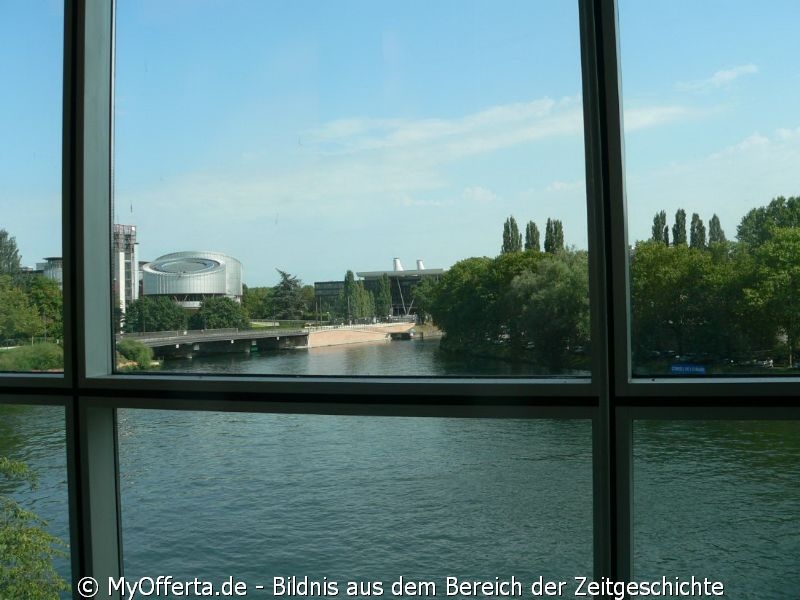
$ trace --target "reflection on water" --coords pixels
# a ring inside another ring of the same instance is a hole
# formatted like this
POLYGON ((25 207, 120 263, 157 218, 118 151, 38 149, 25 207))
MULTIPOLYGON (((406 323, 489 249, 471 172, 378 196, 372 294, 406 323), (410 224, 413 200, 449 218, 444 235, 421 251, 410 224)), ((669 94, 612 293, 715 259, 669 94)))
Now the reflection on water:
MULTIPOLYGON (((548 376, 542 368, 530 364, 514 363, 488 358, 448 355, 439 351, 439 339, 417 340, 355 344, 256 354, 239 354, 204 356, 188 359, 164 361, 162 370, 178 372, 224 374, 310 375, 324 376, 480 376, 484 377, 501 376, 548 376)), ((568 377, 587 377, 587 372, 570 371, 559 374, 568 377)))

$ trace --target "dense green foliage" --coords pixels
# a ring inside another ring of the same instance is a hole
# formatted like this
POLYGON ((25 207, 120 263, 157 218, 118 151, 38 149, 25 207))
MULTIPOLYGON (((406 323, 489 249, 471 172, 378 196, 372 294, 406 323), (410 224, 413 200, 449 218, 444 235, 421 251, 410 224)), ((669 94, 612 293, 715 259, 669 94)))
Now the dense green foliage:
MULTIPOLYGON (((728 242, 716 214, 711 217, 707 243, 702 221, 696 213, 692 218, 689 247, 679 243, 682 209, 677 212, 673 232, 679 236, 672 247, 652 241, 636 243, 631 255, 631 299, 634 363, 645 364, 667 356, 709 364, 721 369, 730 364, 749 365, 772 358, 786 366, 794 365, 800 334, 800 199, 778 197, 765 206, 749 211, 738 226, 738 242, 728 242)), ((663 211, 654 218, 653 235, 662 224, 663 211)))
POLYGON ((522 236, 519 231, 518 226, 514 217, 510 215, 507 219, 504 225, 503 232, 503 236, 501 250, 503 254, 514 252, 518 252, 522 250, 522 236))
POLYGON ((548 219, 546 224, 544 246, 544 251, 551 254, 555 254, 564 250, 564 237, 563 226, 560 220, 548 219))
POLYGON ((206 299, 202 304, 200 309, 189 318, 189 329, 217 329, 228 328, 247 329, 250 325, 246 313, 239 303, 229 297, 212 297, 206 299))
POLYGON ((576 355, 588 342, 588 266, 586 252, 566 251, 551 254, 529 251, 502 254, 496 258, 471 258, 460 261, 444 274, 438 282, 420 286, 416 295, 439 328, 445 332, 441 348, 455 352, 465 352, 513 360, 525 360, 555 369, 574 364, 576 355))
MULTIPOLYGON (((678 209, 671 229, 664 210, 655 214, 650 240, 636 243, 630 252, 631 282, 632 345, 634 365, 656 370, 676 361, 700 362, 722 372, 731 367, 741 372, 741 366, 764 364, 794 366, 800 339, 800 198, 779 198, 764 207, 751 210, 741 221, 737 242, 728 242, 716 214, 712 216, 708 232, 699 214, 693 212, 687 240, 686 211, 678 209)), ((423 315, 430 315, 444 334, 442 349, 534 362, 553 371, 578 365, 589 343, 588 304, 588 260, 585 252, 563 249, 563 232, 560 222, 549 218, 545 232, 544 254, 531 249, 501 253, 497 258, 469 258, 454 265, 439 281, 424 282, 415 289, 414 298, 423 315)), ((510 218, 504 225, 504 240, 512 229, 510 218)))
MULTIPOLYGON (((61 593, 69 590, 68 583, 55 572, 53 562, 56 557, 66 557, 66 544, 46 531, 47 523, 32 512, 25 509, 9 497, 0 494, 0 598, 34 600, 59 600, 61 593)), ((0 456, 0 482, 5 490, 9 483, 21 483, 35 487, 35 476, 23 463, 0 456)))
POLYGON ((350 320, 368 318, 375 316, 376 312, 376 304, 375 299, 372 293, 365 289, 363 281, 356 280, 353 272, 349 270, 345 273, 343 294, 340 303, 339 314, 350 320))
POLYGON ((244 287, 243 291, 242 306, 248 318, 253 319, 296 320, 314 318, 315 314, 314 308, 315 298, 314 285, 303 285, 299 278, 277 268, 281 280, 273 287, 244 287))
POLYGON ((706 246, 706 229, 704 223, 697 213, 693 213, 690 226, 690 240, 689 245, 693 248, 704 249, 706 246))
POLYGON ((63 347, 53 343, 38 343, 0 351, 0 371, 28 372, 33 371, 58 371, 63 370, 63 347))
POLYGON ((378 281, 378 285, 377 292, 374 299, 375 303, 375 312, 376 316, 383 317, 391 316, 392 312, 392 300, 390 282, 388 274, 384 273, 378 281))
POLYGON ((669 228, 667 224, 667 219, 666 212, 662 210, 654 216, 651 237, 651 241, 658 242, 662 242, 667 245, 669 244, 669 228))
POLYGON ((527 250, 540 251, 540 233, 537 226, 533 221, 529 221, 526 226, 525 240, 524 249, 527 250))
POLYGON ((772 237, 772 232, 778 228, 800 228, 800 197, 791 197, 787 198, 780 196, 771 201, 767 206, 753 209, 746 214, 737 229, 737 239, 751 248, 759 246, 772 237))
POLYGON ((249 287, 245 285, 243 289, 242 306, 249 319, 268 319, 272 317, 271 299, 273 292, 273 288, 269 287, 249 287))
POLYGON ((61 292, 57 283, 38 274, 20 276, 0 275, 0 344, 30 343, 31 338, 43 338, 59 340, 63 337, 63 329, 62 318, 63 312, 61 292))
POLYGON ((308 311, 307 303, 303 293, 302 284, 299 278, 279 269, 280 280, 278 284, 272 288, 271 299, 272 308, 270 318, 282 320, 291 320, 302 319, 308 311))
POLYGON ((675 217, 675 221, 672 228, 672 237, 674 246, 687 245, 686 220, 686 213, 684 209, 677 209, 675 217))
POLYGON ((183 330, 187 328, 188 317, 186 311, 169 298, 162 296, 143 296, 129 304, 125 312, 123 330, 129 333, 155 331, 183 330))
POLYGON ((142 370, 150 369, 153 359, 153 352, 151 348, 133 339, 123 339, 117 343, 116 348, 117 352, 127 361, 135 362, 135 368, 142 370))

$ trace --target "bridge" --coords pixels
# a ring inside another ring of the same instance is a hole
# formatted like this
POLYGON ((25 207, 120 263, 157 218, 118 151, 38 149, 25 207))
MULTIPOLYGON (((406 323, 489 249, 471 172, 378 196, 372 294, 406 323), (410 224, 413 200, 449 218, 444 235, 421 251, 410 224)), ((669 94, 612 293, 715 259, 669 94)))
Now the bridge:
POLYGON ((187 330, 117 334, 116 338, 117 342, 127 339, 133 339, 153 349, 156 358, 184 357, 189 358, 196 355, 230 353, 245 353, 253 351, 274 350, 289 348, 303 348, 308 346, 309 329, 256 329, 242 330, 234 328, 225 329, 187 330))
POLYGON ((117 342, 127 339, 133 339, 153 349, 156 358, 189 358, 200 355, 232 353, 243 353, 307 348, 365 342, 373 342, 386 339, 410 339, 414 325, 413 319, 402 319, 387 323, 369 323, 342 325, 308 326, 300 328, 279 328, 265 327, 253 329, 234 329, 183 330, 117 334, 117 342))

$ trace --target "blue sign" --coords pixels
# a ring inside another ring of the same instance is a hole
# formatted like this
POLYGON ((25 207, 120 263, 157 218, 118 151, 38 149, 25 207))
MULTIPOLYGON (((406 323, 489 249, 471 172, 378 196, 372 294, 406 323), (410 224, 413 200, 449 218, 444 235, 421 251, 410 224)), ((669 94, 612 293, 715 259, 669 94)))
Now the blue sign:
POLYGON ((706 374, 706 368, 704 365, 690 364, 672 364, 671 367, 671 374, 683 374, 702 375, 706 374))

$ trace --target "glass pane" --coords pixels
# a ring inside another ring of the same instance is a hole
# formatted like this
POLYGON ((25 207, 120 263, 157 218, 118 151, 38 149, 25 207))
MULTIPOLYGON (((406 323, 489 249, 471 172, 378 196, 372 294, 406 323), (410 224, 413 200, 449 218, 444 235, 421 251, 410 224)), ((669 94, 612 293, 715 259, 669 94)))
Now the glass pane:
POLYGON ((346 581, 382 582, 385 597, 391 597, 390 584, 402 576, 408 581, 434 581, 438 597, 445 597, 446 576, 488 581, 516 579, 529 587, 535 577, 573 582, 575 574, 592 575, 592 501, 591 422, 585 421, 552 421, 269 415, 123 410, 118 414, 125 573, 130 581, 154 573, 171 573, 177 580, 198 578, 218 583, 231 576, 246 583, 251 594, 258 584, 271 591, 276 577, 338 582, 339 596, 346 597, 346 581))
POLYGON ((800 4, 786 0, 760 4, 726 0, 651 2, 620 1, 621 59, 625 98, 625 137, 631 264, 633 355, 634 375, 797 375, 800 301, 800 168, 800 117, 794 100, 800 89, 795 57, 800 51, 793 24, 800 20, 800 4))
POLYGON ((712 422, 636 421, 634 429, 634 580, 646 580, 705 578, 723 582, 725 596, 745 600, 796 596, 797 558, 800 554, 800 429, 800 422, 712 422))
POLYGON ((114 274, 121 369, 152 365, 142 344, 152 349, 162 371, 322 375, 588 375, 588 278, 578 3, 511 0, 501 6, 489 0, 383 3, 309 1, 164 4, 118 1, 116 54, 114 274))
POLYGON ((0 404, 0 549, 0 598, 72 598, 68 593, 71 577, 69 546, 68 492, 67 487, 64 409, 60 407, 12 405, 0 404))
POLYGON ((3 88, 0 98, 0 219, 0 371, 63 371, 62 326, 61 191, 63 29, 63 3, 39 0, 15 0, 0 4, 0 78, 3 88))

